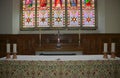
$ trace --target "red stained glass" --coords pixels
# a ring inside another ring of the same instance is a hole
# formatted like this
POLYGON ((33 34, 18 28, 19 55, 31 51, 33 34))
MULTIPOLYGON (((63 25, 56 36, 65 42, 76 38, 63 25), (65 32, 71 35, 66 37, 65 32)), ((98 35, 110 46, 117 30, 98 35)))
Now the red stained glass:
POLYGON ((47 0, 40 0, 40 7, 46 7, 47 5, 47 0))

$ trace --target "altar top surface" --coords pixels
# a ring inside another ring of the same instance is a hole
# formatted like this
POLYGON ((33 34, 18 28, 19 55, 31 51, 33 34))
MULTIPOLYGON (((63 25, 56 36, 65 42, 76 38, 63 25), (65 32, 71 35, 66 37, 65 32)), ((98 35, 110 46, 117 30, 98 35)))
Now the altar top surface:
POLYGON ((115 58, 111 58, 110 54, 109 56, 108 54, 108 59, 103 58, 103 55, 17 55, 17 59, 12 59, 12 54, 10 59, 6 59, 6 57, 0 58, 0 60, 11 60, 9 61, 14 60, 28 61, 59 61, 57 60, 64 61, 73 61, 86 60, 86 61, 89 60, 120 60, 120 58, 116 57, 115 58))

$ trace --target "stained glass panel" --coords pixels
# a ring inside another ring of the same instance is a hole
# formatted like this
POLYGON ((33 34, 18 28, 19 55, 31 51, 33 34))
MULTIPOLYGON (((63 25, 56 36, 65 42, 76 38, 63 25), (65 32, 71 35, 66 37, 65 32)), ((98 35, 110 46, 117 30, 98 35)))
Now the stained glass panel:
POLYGON ((37 26, 40 27, 49 27, 50 25, 50 0, 37 0, 37 26))
POLYGON ((94 5, 95 1, 96 0, 82 0, 82 27, 95 27, 95 3, 94 5))
POLYGON ((80 27, 80 0, 67 0, 67 16, 68 20, 67 18, 67 23, 68 27, 80 27))
POLYGON ((23 28, 31 28, 35 27, 35 0, 23 0, 22 3, 23 3, 22 10, 23 8, 22 15, 22 24, 23 28))
POLYGON ((65 0, 52 0, 52 27, 65 27, 65 0))
POLYGON ((25 29, 30 28, 37 29, 45 27, 48 28, 48 27, 51 28, 57 28, 55 27, 59 28, 63 27, 68 28, 66 27, 70 28, 70 27, 74 28, 78 27, 83 28, 95 28, 96 30, 96 16, 95 18, 96 13, 95 8, 96 10, 95 5, 95 0, 21 0, 21 5, 22 3, 21 9, 22 7, 21 16, 21 27, 22 25, 21 30, 22 28, 25 29))

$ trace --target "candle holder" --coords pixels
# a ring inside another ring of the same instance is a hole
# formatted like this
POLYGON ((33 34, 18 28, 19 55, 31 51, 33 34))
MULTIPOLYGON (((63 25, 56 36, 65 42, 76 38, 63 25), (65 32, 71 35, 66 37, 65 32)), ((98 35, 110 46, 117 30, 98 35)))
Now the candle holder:
POLYGON ((13 53, 13 59, 17 59, 17 57, 16 53, 13 53))
POLYGON ((10 53, 7 53, 6 59, 10 59, 11 57, 10 58, 10 53))
POLYGON ((115 57, 115 52, 111 52, 111 58, 115 58, 116 56, 115 57))
POLYGON ((107 59, 108 57, 108 55, 105 51, 103 57, 103 58, 107 59))

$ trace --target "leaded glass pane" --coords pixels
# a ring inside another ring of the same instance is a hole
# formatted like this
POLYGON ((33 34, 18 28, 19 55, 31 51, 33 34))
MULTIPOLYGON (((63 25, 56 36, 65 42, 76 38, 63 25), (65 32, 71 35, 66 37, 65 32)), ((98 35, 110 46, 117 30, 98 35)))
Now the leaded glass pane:
POLYGON ((94 16, 96 16, 95 12, 96 14, 95 7, 95 0, 21 0, 22 4, 21 9, 22 7, 21 16, 21 27, 22 25, 21 30, 22 28, 25 29, 30 29, 28 28, 39 29, 41 27, 48 28, 46 27, 53 28, 57 28, 55 27, 59 28, 63 27, 67 28, 68 26, 68 28, 72 27, 73 28, 82 26, 80 27, 83 28, 95 28, 96 30, 96 17, 94 16))
POLYGON ((95 3, 94 5, 95 1, 93 0, 82 0, 82 27, 95 27, 95 3))
POLYGON ((65 25, 65 0, 52 0, 52 27, 64 27, 65 25))
POLYGON ((68 27, 80 27, 80 0, 67 0, 67 16, 68 20, 67 18, 67 23, 68 27))
POLYGON ((49 27, 50 25, 50 0, 37 0, 37 27, 49 27))
POLYGON ((35 27, 35 0, 23 0, 22 3, 23 3, 22 10, 23 8, 22 15, 22 24, 23 28, 31 28, 35 27))

